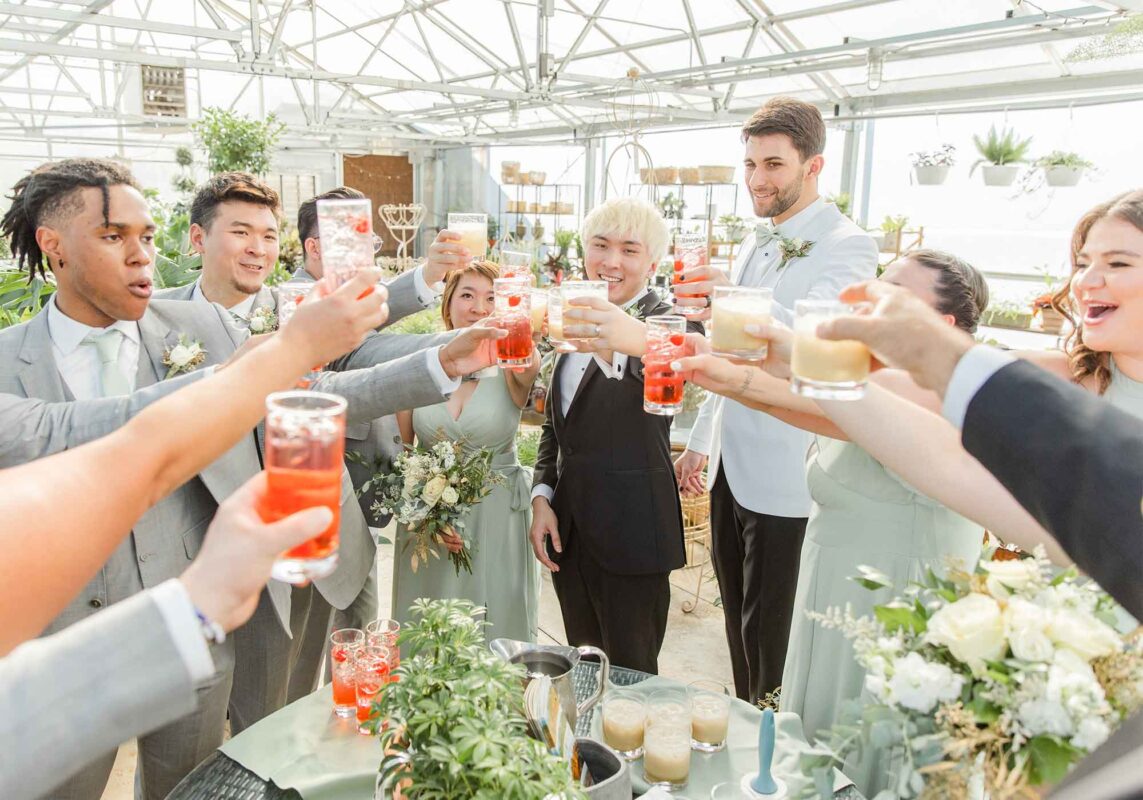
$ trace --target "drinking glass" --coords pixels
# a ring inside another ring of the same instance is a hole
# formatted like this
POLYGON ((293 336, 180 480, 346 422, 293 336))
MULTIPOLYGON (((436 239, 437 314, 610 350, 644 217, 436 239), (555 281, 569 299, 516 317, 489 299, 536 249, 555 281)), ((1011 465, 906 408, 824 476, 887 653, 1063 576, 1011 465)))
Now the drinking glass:
POLYGON ((829 319, 854 313, 851 306, 833 300, 803 300, 795 302, 794 338, 791 362, 791 388, 794 393, 816 399, 839 400, 856 400, 864 396, 865 386, 870 369, 871 355, 865 344, 854 340, 827 340, 819 338, 816 331, 819 324, 829 319))
POLYGON ((682 316, 662 315, 647 318, 645 322, 646 328, 646 353, 643 358, 644 372, 644 412, 657 415, 672 416, 681 412, 684 392, 684 383, 682 375, 671 368, 671 363, 683 357, 686 326, 686 319, 682 316))
POLYGON ((575 345, 564 339, 562 322, 563 318, 564 299, 566 295, 564 285, 552 287, 549 291, 549 296, 547 312, 548 316, 548 337, 557 351, 567 353, 576 351, 575 345))
POLYGON ((487 256, 488 238, 487 215, 482 213, 449 213, 447 218, 449 231, 458 234, 461 238, 459 244, 468 250, 474 261, 484 260, 487 256))
POLYGON ((335 631, 331 634, 330 642, 331 675, 334 709, 337 716, 347 718, 353 716, 356 708, 356 690, 354 658, 356 651, 365 645, 365 633, 359 629, 348 628, 335 631))
POLYGON ((638 693, 627 690, 608 688, 601 702, 602 714, 602 727, 604 742, 627 761, 634 761, 644 754, 643 740, 646 717, 646 703, 638 693))
POLYGON ((725 746, 729 724, 730 698, 726 687, 720 683, 708 680, 700 680, 691 683, 688 688, 691 704, 692 721, 691 744, 693 749, 700 752, 709 753, 720 751, 725 746))
MULTIPOLYGON (((682 281, 682 276, 686 270, 707 264, 708 260, 707 239, 705 234, 691 234, 677 233, 674 238, 674 271, 672 277, 672 285, 679 286, 692 281, 682 281)), ((675 313, 688 317, 702 315, 707 310, 701 306, 676 306, 675 313)), ((676 290, 675 296, 690 298, 702 297, 702 294, 682 294, 676 290)))
MULTIPOLYGON (((578 280, 576 281, 565 281, 561 286, 564 307, 575 306, 587 306, 583 301, 589 298, 595 298, 605 301, 609 300, 606 281, 578 280)), ((592 336, 578 337, 582 340, 596 337, 592 336)), ((583 326, 583 321, 574 323, 583 326)))
POLYGON ((660 786, 668 790, 679 790, 685 788, 688 782, 691 753, 691 712, 687 693, 682 690, 664 690, 651 695, 647 703, 647 714, 644 732, 644 777, 648 784, 660 786))
POLYGON ((714 290, 712 301, 712 326, 711 347, 715 355, 754 361, 764 360, 768 351, 768 342, 749 335, 744 331, 747 324, 768 325, 771 321, 771 310, 773 299, 773 290, 769 288, 730 286, 716 286, 714 290))
POLYGON ((289 280, 277 286, 278 302, 278 319, 280 328, 288 324, 297 308, 314 288, 316 284, 295 280, 289 280))
POLYGON ((492 318, 495 325, 509 332, 507 336, 496 341, 497 355, 497 364, 502 368, 512 368, 530 365, 533 356, 532 323, 530 311, 530 297, 528 281, 523 278, 498 278, 493 280, 494 298, 494 311, 492 318))
POLYGON ((373 267, 375 239, 372 227, 372 205, 368 198, 354 199, 317 200, 317 218, 322 251, 323 279, 331 290, 354 278, 359 270, 373 267))
POLYGON ((367 645, 388 647, 390 651, 390 681, 398 680, 393 673, 400 664, 400 651, 398 645, 398 638, 401 626, 398 621, 391 619, 377 619, 367 624, 365 631, 367 645))
POLYGON ((532 258, 531 253, 525 252, 502 250, 500 254, 500 277, 505 278, 517 277, 526 279, 530 285, 533 275, 531 270, 532 258))
POLYGON ((325 506, 333 512, 330 525, 320 534, 286 551, 273 565, 272 578, 298 585, 331 574, 338 564, 341 481, 344 455, 346 400, 338 395, 296 390, 271 394, 267 399, 264 461, 267 478, 266 492, 259 504, 259 512, 263 522, 274 522, 297 512, 317 506, 325 506))
POLYGON ((389 647, 365 645, 356 652, 355 665, 355 685, 356 715, 358 723, 358 733, 371 734, 367 724, 373 717, 372 706, 375 699, 389 681, 391 652, 389 647))
POLYGON ((543 326, 547 315, 549 293, 547 289, 532 288, 530 291, 530 309, 532 328, 533 334, 541 334, 543 330, 543 326))
POLYGON ((710 792, 710 800, 746 800, 749 796, 744 793, 740 782, 725 782, 715 785, 710 792))

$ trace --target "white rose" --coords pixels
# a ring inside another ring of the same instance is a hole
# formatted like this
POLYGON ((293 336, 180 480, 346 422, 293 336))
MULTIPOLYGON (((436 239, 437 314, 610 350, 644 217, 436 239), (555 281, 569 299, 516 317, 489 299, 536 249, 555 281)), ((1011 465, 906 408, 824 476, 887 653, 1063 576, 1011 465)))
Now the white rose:
POLYGON ((1060 608, 1052 613, 1047 629, 1047 634, 1058 647, 1070 649, 1087 661, 1118 652, 1122 649, 1122 641, 1114 629, 1087 613, 1069 608, 1060 608))
POLYGON ((1031 559, 1006 561, 981 561, 980 566, 989 574, 986 583, 989 592, 997 597, 1004 598, 1015 592, 1020 592, 1040 581, 1040 572, 1037 563, 1031 559))
POLYGON ((266 326, 264 317, 259 316, 253 316, 249 322, 249 329, 251 333, 258 334, 263 333, 266 326))
POLYGON ((974 592, 939 610, 929 619, 926 638, 931 644, 947 646, 952 655, 975 670, 982 667, 985 660, 994 660, 1003 656, 1007 648, 1004 622, 999 604, 992 597, 974 592))
POLYGON ((914 652, 893 661, 893 676, 886 683, 889 702, 923 713, 930 713, 938 702, 949 702, 959 697, 964 681, 963 676, 956 674, 946 665, 929 662, 914 652))
POLYGON ((456 504, 459 498, 458 492, 450 486, 446 487, 441 494, 441 500, 450 506, 456 504))
POLYGON ((1068 737, 1072 732, 1073 725, 1070 717, 1065 709, 1057 702, 1041 699, 1023 701, 1017 712, 1017 717, 1022 726, 1027 730, 1029 737, 1044 734, 1068 737))
POLYGON ((1049 669, 1045 693, 1048 700, 1058 703, 1066 709, 1074 719, 1080 719, 1091 714, 1101 712, 1106 704, 1105 694, 1090 665, 1080 656, 1070 650, 1061 648, 1057 650, 1049 669))
POLYGON ((1096 717, 1086 717, 1080 722, 1076 733, 1070 741, 1073 746, 1090 751, 1102 744, 1109 737, 1110 729, 1106 722, 1096 717))
POLYGON ((1019 597, 1011 597, 1004 612, 1004 619, 1008 632, 1008 638, 1014 656, 1023 660, 1042 662, 1050 661, 1054 652, 1054 647, 1046 632, 1051 613, 1036 604, 1019 597))
POLYGON ((880 702, 885 703, 889 702, 886 684, 884 677, 872 674, 867 674, 864 680, 864 688, 868 692, 880 702))
POLYGON ((179 344, 171 349, 169 356, 169 360, 172 366, 179 367, 184 367, 189 364, 195 355, 194 351, 187 345, 179 344))
POLYGON ((447 485, 447 480, 441 476, 436 476, 427 482, 423 490, 421 496, 424 502, 431 507, 437 503, 447 485))

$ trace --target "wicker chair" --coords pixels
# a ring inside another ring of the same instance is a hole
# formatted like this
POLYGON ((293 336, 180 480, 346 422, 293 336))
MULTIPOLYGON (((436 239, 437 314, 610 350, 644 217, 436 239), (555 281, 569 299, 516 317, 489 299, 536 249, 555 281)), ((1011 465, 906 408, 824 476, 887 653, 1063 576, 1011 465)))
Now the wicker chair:
POLYGON ((699 568, 692 599, 683 601, 681 608, 686 613, 692 613, 698 604, 707 566, 710 562, 711 531, 710 524, 710 495, 705 493, 696 497, 680 497, 684 527, 684 542, 687 552, 687 562, 689 567, 699 566, 699 568))

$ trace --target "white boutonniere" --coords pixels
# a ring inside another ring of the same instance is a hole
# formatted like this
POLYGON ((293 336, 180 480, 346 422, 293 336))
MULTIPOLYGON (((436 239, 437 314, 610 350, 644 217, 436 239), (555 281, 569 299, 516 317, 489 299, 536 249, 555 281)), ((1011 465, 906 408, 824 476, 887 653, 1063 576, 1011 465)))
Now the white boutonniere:
POLYGON ((278 329, 278 317, 270 307, 265 306, 259 308, 252 313, 247 325, 250 333, 255 335, 269 333, 278 329))
POLYGON ((777 268, 779 270, 783 269, 793 259, 806 257, 814 246, 814 242, 805 240, 799 238, 789 239, 780 236, 778 244, 781 255, 781 260, 777 268))
POLYGON ((177 375, 190 372, 202 364, 205 360, 207 352, 200 341, 190 339, 184 334, 180 334, 175 345, 167 348, 163 355, 162 363, 169 368, 163 380, 169 379, 177 375))
POLYGON ((623 310, 627 315, 639 321, 644 321, 645 317, 644 311, 641 303, 635 302, 623 310))

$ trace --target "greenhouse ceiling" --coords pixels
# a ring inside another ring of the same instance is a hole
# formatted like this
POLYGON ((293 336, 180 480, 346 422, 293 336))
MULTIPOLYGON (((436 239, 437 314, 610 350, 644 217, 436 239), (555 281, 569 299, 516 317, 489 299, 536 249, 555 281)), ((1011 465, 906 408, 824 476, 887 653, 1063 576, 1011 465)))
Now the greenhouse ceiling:
POLYGON ((736 124, 768 97, 789 93, 817 103, 828 117, 840 119, 1076 105, 1143 99, 1143 0, 1081 3, 1071 0, 695 0, 197 0, 0 1, 0 139, 139 142, 185 131, 206 106, 222 106, 255 116, 275 113, 296 145, 375 151, 471 144, 562 142, 633 130, 736 124))

